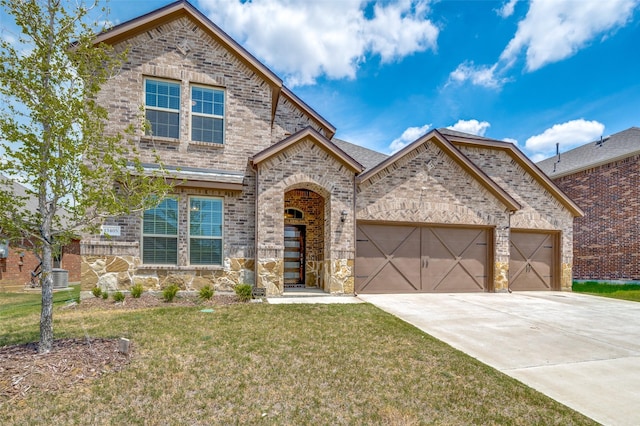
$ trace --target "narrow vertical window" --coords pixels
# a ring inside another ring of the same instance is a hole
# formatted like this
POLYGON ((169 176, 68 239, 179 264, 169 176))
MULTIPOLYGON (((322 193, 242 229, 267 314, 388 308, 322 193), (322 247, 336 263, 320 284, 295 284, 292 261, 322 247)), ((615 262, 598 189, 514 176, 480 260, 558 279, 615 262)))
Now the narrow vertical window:
POLYGON ((143 217, 143 231, 142 256, 144 264, 177 264, 178 216, 178 201, 173 198, 165 198, 154 208, 145 211, 143 217))
POLYGON ((165 81, 145 79, 145 115, 147 120, 150 124, 150 128, 146 133, 155 136, 173 138, 179 139, 180 84, 165 81))
POLYGON ((223 209, 223 203, 221 199, 192 197, 190 198, 189 219, 189 242, 190 264, 197 265, 222 265, 223 209))
POLYGON ((191 139, 195 141, 224 144, 224 100, 225 94, 223 90, 209 88, 198 86, 191 86, 191 139))

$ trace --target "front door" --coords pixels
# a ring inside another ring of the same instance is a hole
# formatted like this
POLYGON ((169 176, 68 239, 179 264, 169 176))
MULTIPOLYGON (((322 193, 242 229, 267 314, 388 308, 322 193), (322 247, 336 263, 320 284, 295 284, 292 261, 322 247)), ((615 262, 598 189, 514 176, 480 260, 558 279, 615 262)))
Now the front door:
POLYGON ((304 288, 305 284, 305 279, 304 262, 305 264, 304 251, 305 227, 301 225, 285 225, 284 230, 284 282, 285 288, 304 288))

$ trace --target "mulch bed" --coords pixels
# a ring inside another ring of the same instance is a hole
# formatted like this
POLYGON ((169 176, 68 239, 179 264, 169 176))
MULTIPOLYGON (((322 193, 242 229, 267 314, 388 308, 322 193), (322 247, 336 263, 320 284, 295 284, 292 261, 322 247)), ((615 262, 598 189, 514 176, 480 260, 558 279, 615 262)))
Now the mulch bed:
POLYGON ((52 349, 49 353, 38 354, 38 342, 9 346, 0 348, 0 407, 6 402, 25 397, 30 390, 35 389, 43 391, 52 392, 69 387, 80 382, 94 379, 110 371, 118 371, 129 363, 131 352, 129 356, 118 352, 118 339, 106 339, 92 338, 90 339, 63 339, 55 340, 52 349))
MULTIPOLYGON (((106 373, 122 370, 128 363, 135 352, 131 351, 126 355, 118 352, 118 339, 86 338, 88 339, 55 339, 52 350, 48 353, 38 354, 38 342, 0 347, 0 407, 6 403, 25 397, 29 391, 36 389, 40 391, 51 392, 66 388, 78 383, 95 379, 106 373)), ((116 303, 112 299, 92 298, 82 300, 80 304, 71 303, 61 309, 94 310, 133 310, 164 306, 168 307, 177 306, 217 306, 238 303, 236 295, 215 295, 210 301, 201 301, 196 297, 186 296, 178 297, 171 303, 164 302, 160 297, 145 292, 140 298, 127 297, 124 302, 116 303)))
POLYGON ((111 298, 107 299, 103 299, 100 297, 92 297, 81 300, 80 304, 74 304, 66 306, 62 309, 68 309, 89 310, 93 309, 108 310, 131 310, 158 307, 167 307, 178 306, 182 307, 197 306, 213 306, 228 305, 238 303, 238 297, 234 294, 217 294, 210 300, 201 300, 195 295, 179 295, 171 302, 165 302, 160 294, 155 295, 145 291, 140 298, 133 298, 128 294, 123 302, 114 302, 111 298))

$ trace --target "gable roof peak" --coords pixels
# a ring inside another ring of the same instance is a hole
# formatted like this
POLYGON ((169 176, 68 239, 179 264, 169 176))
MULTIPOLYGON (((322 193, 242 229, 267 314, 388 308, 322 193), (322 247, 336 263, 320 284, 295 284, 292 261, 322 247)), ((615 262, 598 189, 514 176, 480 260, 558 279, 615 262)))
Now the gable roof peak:
POLYGON ((301 130, 274 144, 251 157, 250 160, 254 167, 258 164, 278 154, 293 145, 306 138, 310 138, 317 144, 355 172, 357 174, 362 172, 365 168, 361 164, 338 146, 310 126, 301 130))
POLYGON ((335 133, 336 129, 332 124, 310 107, 283 85, 282 79, 231 37, 187 0, 179 0, 115 26, 108 30, 97 35, 94 39, 94 44, 103 43, 114 45, 181 17, 187 17, 193 21, 226 49, 231 52, 241 61, 271 86, 272 90, 272 98, 271 117, 272 125, 275 118, 278 104, 281 94, 293 102, 300 110, 307 114, 321 127, 328 137, 332 137, 335 133))

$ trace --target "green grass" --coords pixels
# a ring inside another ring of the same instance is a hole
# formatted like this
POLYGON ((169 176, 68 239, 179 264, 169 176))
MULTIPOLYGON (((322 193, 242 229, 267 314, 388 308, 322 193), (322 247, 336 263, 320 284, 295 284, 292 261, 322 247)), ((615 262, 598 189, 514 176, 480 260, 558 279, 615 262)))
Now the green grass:
MULTIPOLYGON (((0 347, 14 343, 19 343, 38 340, 39 326, 41 306, 41 296, 40 292, 30 292, 18 293, 0 292, 0 325, 2 331, 0 333, 0 347), (25 323, 30 324, 34 324, 36 328, 28 327, 24 328, 25 323)), ((54 310, 79 297, 79 285, 71 286, 72 290, 57 291, 53 293, 54 310)))
MULTIPOLYGON (((164 307, 137 311, 89 311, 56 309, 54 315, 57 337, 128 337, 133 345, 133 360, 123 371, 108 374, 95 381, 49 394, 34 391, 18 402, 0 406, 0 424, 266 424, 270 425, 343 424, 385 424, 389 425, 456 424, 545 425, 596 424, 587 418, 368 304, 340 305, 292 305, 238 304, 216 307, 213 313, 202 313, 199 308, 164 307)), ((0 324, 10 323, 10 331, 2 333, 3 344, 21 343, 37 337, 37 317, 33 318, 33 306, 26 299, 0 294, 0 324), (23 305, 22 309, 12 307, 11 318, 4 317, 4 310, 12 301, 23 305)))
POLYGON ((640 284, 615 284, 601 283, 590 281, 582 283, 573 282, 572 290, 576 292, 600 296, 624 300, 640 302, 640 284))

